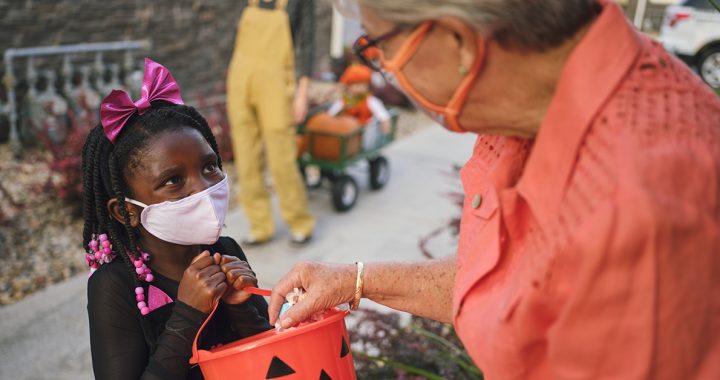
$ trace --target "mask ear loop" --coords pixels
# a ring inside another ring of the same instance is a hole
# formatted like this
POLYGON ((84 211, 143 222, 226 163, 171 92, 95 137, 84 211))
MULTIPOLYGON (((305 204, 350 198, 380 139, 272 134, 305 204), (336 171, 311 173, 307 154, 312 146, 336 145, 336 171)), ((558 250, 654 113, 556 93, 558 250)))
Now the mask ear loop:
POLYGON ((484 62, 485 52, 485 40, 479 37, 477 50, 474 62, 468 74, 462 81, 446 106, 438 105, 430 101, 416 90, 408 80, 402 69, 414 55, 433 25, 433 21, 426 21, 414 32, 408 37, 408 41, 400 49, 395 57, 387 62, 381 53, 380 57, 382 66, 396 77, 398 81, 407 92, 424 107, 433 112, 444 115, 448 122, 447 128, 455 132, 466 132, 466 130, 460 126, 457 120, 462 107, 466 100, 472 87, 480 72, 484 62))
POLYGON ((427 34, 434 25, 433 21, 425 21, 413 32, 409 36, 407 41, 399 50, 391 60, 386 60, 381 49, 380 52, 380 60, 383 68, 389 71, 400 71, 409 60, 413 56, 427 34))
POLYGON ((126 197, 125 200, 127 202, 143 208, 147 208, 149 206, 143 203, 126 197))
POLYGON ((408 38, 407 42, 401 47, 395 57, 389 61, 385 60, 381 52, 380 56, 382 67, 393 75, 408 94, 420 103, 420 105, 435 113, 439 113, 443 112, 445 107, 439 106, 429 101, 423 96, 410 84, 402 70, 407 63, 415 54, 424 40, 424 38, 433 26, 433 21, 426 21, 421 24, 408 38))
POLYGON ((478 36, 477 48, 475 58, 468 74, 462 82, 449 102, 446 108, 445 112, 447 116, 448 124, 449 129, 456 132, 467 132, 467 130, 461 127, 458 120, 461 111, 481 71, 485 60, 486 46, 485 39, 478 36))

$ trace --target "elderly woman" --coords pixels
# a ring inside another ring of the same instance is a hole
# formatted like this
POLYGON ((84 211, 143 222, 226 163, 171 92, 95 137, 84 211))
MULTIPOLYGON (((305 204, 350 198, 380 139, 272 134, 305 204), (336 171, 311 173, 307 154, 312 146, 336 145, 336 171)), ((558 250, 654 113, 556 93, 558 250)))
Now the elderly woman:
POLYGON ((457 257, 413 263, 371 263, 351 265, 299 263, 275 287, 270 309, 271 322, 287 327, 320 310, 349 301, 354 309, 362 297, 421 316, 453 323, 468 352, 489 379, 719 379, 720 371, 720 101, 687 67, 628 24, 620 8, 611 1, 581 0, 360 0, 361 19, 369 36, 357 46, 361 54, 376 47, 381 52, 379 62, 371 61, 447 129, 478 134, 476 145, 461 174, 466 195, 457 257), (308 297, 277 319, 282 297, 294 287, 305 288, 308 297))

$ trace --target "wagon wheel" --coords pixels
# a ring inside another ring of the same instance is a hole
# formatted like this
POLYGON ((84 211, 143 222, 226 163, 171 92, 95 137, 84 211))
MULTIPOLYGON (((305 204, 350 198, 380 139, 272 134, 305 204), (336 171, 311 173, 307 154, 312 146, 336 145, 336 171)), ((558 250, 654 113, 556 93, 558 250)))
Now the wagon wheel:
POLYGON ((347 211, 353 207, 358 197, 358 186, 356 182, 352 177, 343 174, 336 177, 333 182, 332 189, 332 199, 333 205, 336 211, 341 212, 347 211))
POLYGON ((369 160, 370 170, 370 187, 374 190, 378 190, 384 187, 388 183, 390 176, 390 168, 389 163, 385 157, 381 156, 369 160))

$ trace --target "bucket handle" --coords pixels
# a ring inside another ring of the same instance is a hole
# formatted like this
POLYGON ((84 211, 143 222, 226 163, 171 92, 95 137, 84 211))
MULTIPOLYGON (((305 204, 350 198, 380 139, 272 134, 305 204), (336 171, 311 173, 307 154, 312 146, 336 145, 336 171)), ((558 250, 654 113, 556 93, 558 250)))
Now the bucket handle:
MULTIPOLYGON (((198 330, 192 344, 192 355, 189 361, 190 364, 195 364, 199 363, 199 355, 197 347, 197 343, 200 335, 203 330, 212 317, 221 302, 218 300, 209 314, 206 319, 198 330)), ((263 289, 255 287, 245 287, 244 290, 252 294, 263 296, 271 296, 272 293, 271 290, 263 289)))

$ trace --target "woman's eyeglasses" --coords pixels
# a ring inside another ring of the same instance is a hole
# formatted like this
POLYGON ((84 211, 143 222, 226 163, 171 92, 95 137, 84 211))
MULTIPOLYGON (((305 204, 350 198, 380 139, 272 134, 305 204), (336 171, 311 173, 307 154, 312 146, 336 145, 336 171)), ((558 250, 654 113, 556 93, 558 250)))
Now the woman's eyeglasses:
POLYGON ((404 26, 398 26, 390 31, 376 38, 372 39, 366 34, 364 34, 355 41, 353 45, 353 50, 362 63, 374 70, 379 72, 382 71, 382 66, 380 58, 380 51, 378 44, 383 41, 394 37, 408 28, 404 26))

